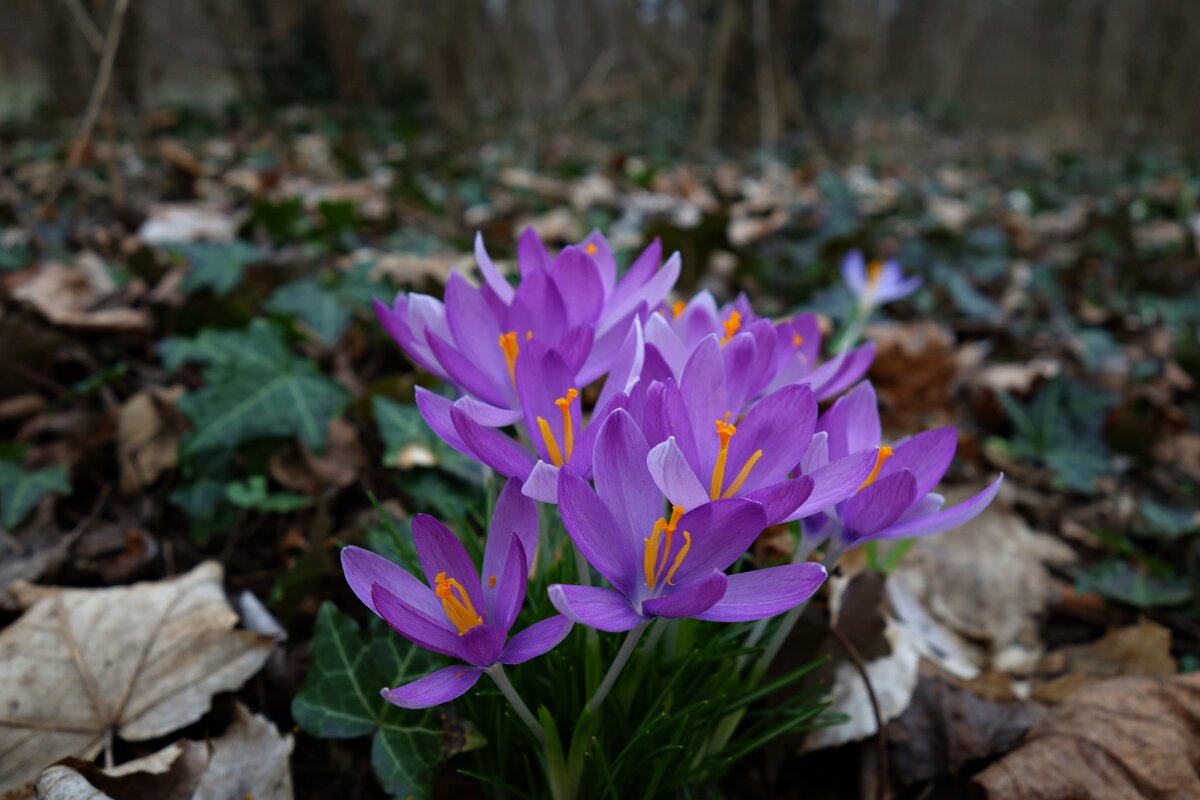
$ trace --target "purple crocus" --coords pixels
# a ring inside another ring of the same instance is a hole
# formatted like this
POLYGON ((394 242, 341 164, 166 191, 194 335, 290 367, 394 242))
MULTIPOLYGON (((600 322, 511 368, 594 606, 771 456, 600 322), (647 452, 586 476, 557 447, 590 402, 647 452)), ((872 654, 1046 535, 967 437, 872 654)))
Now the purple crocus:
POLYGON ((922 285, 922 279, 918 276, 905 277, 898 262, 892 258, 883 262, 877 261, 865 262, 862 252, 854 249, 842 260, 841 271, 845 283, 857 300, 860 309, 868 312, 875 308, 910 295, 922 285))
POLYGON ((515 288, 500 274, 477 235, 474 253, 485 283, 474 287, 459 272, 451 272, 446 284, 444 303, 427 295, 400 293, 390 307, 377 300, 374 306, 381 323, 414 362, 493 410, 512 411, 520 408, 517 363, 533 341, 558 352, 576 385, 587 385, 609 371, 633 320, 643 320, 673 286, 681 267, 677 253, 660 270, 661 244, 656 240, 635 261, 618 282, 612 253, 603 237, 595 231, 581 244, 565 248, 553 259, 531 228, 521 236, 518 246, 519 283, 515 288))
POLYGON ((846 498, 860 485, 872 468, 874 457, 870 451, 854 453, 794 478, 788 477, 800 467, 812 441, 817 419, 817 399, 808 385, 789 385, 772 392, 744 412, 750 390, 740 363, 727 361, 716 338, 709 336, 698 345, 684 366, 678 387, 672 379, 646 388, 642 428, 654 446, 649 459, 650 472, 661 491, 674 504, 688 508, 723 498, 743 497, 763 504, 769 525, 791 515, 807 516, 846 498))
POLYGON ((645 325, 647 348, 644 378, 664 381, 668 378, 679 380, 690 354, 711 336, 717 340, 730 367, 741 371, 747 390, 747 400, 753 400, 787 385, 808 384, 819 401, 835 397, 862 378, 874 358, 874 345, 870 343, 818 364, 821 340, 819 327, 814 315, 804 314, 776 323, 755 315, 744 295, 720 309, 710 293, 702 291, 687 303, 679 302, 650 316, 645 325))
MULTIPOLYGON (((721 499, 687 510, 677 506, 664 516, 664 501, 646 465, 650 446, 629 412, 618 410, 609 415, 600 428, 594 451, 595 490, 570 466, 563 469, 558 483, 559 507, 568 534, 588 562, 609 582, 613 588, 556 584, 548 590, 553 605, 569 619, 606 631, 627 631, 654 617, 674 618, 689 617, 713 621, 744 621, 764 618, 789 610, 810 597, 825 579, 825 569, 814 563, 791 564, 732 575, 724 573, 746 550, 766 525, 766 514, 761 504, 745 499, 721 499)), ((798 506, 807 488, 799 482, 793 484, 798 506)))
POLYGON ((390 561, 360 547, 346 547, 341 554, 345 577, 358 598, 406 639, 428 650, 464 662, 440 669, 425 677, 399 687, 382 689, 382 697, 403 708, 423 708, 451 701, 469 690, 486 670, 498 664, 518 664, 544 654, 562 641, 573 623, 559 614, 536 623, 508 639, 509 632, 523 603, 528 575, 528 558, 537 548, 537 516, 535 504, 520 493, 519 482, 509 481, 501 493, 489 528, 481 578, 459 539, 439 521, 425 514, 413 517, 413 536, 425 583, 390 561))
POLYGON ((864 382, 834 404, 818 421, 818 429, 827 435, 813 461, 842 458, 854 452, 877 452, 876 461, 870 473, 852 496, 824 512, 804 520, 804 533, 811 543, 831 539, 839 553, 868 540, 924 537, 954 528, 977 516, 994 498, 1003 479, 1002 475, 979 494, 948 509, 943 509, 944 497, 932 491, 948 469, 956 450, 957 436, 955 428, 945 427, 919 433, 892 446, 880 446, 881 430, 875 393, 869 382, 864 382))

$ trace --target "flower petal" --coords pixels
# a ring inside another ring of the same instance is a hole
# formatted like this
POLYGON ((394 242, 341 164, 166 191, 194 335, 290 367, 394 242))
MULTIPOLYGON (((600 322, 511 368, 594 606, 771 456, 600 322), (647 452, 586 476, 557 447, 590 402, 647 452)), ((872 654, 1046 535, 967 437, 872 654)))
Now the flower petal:
POLYGON ((845 257, 841 263, 840 268, 843 279, 847 286, 856 297, 860 297, 864 294, 866 287, 865 263, 861 251, 852 249, 845 257))
POLYGON ((428 584, 432 587, 436 585, 436 576, 444 572, 447 578, 457 580, 463 586, 476 610, 485 608, 477 569, 457 536, 438 520, 428 514, 416 514, 412 520, 412 525, 415 548, 428 584))
POLYGON ((623 592, 630 594, 636 588, 638 567, 636 556, 641 551, 631 549, 628 537, 620 528, 609 509, 576 470, 568 466, 560 470, 558 484, 559 511, 568 534, 587 561, 611 583, 623 592))
POLYGON ((608 632, 621 632, 629 630, 641 622, 644 618, 634 610, 625 596, 617 591, 606 587, 595 587, 564 584, 552 584, 548 590, 549 599, 556 609, 571 621, 583 624, 608 632))
POLYGON ((552 505, 556 505, 558 501, 558 486, 559 468, 540 460, 534 466, 522 487, 522 492, 525 496, 537 501, 552 505))
POLYGON ((844 535, 848 542, 856 542, 868 538, 890 525, 913 504, 916 498, 916 481, 911 472, 905 470, 878 480, 856 493, 847 501, 842 513, 844 535))
POLYGON ((415 402, 422 417, 436 435, 457 451, 473 459, 477 458, 470 447, 465 443, 455 427, 450 413, 454 403, 449 399, 418 386, 415 390, 415 402))
POLYGON ((687 462, 674 437, 670 437, 664 442, 651 449, 647 457, 647 465, 658 488, 671 504, 686 508, 694 508, 710 501, 708 493, 687 462))
POLYGON ((551 277, 564 301, 569 325, 594 325, 598 320, 605 300, 604 287, 597 263, 581 246, 569 246, 560 251, 551 270, 551 277))
POLYGON ((917 480, 916 496, 923 496, 932 490, 942 478, 953 459, 957 444, 957 432, 954 426, 921 432, 894 447, 893 456, 886 461, 880 471, 880 478, 907 468, 917 480))
POLYGON ((804 518, 830 507, 853 495, 870 474, 877 459, 878 449, 874 448, 840 458, 808 474, 814 481, 814 488, 809 496, 801 506, 787 516, 788 521, 804 518))
MULTIPOLYGON (((676 530, 690 532, 691 547, 676 573, 674 580, 678 584, 688 583, 715 570, 724 571, 742 555, 766 526, 765 510, 759 503, 737 498, 711 502, 687 512, 678 522, 676 530)), ((682 541, 684 537, 676 533, 676 540, 682 541)))
POLYGON ((785 518, 802 505, 812 492, 814 483, 810 476, 802 476, 795 479, 787 480, 739 495, 745 499, 760 503, 763 507, 767 526, 775 524, 785 518))
MULTIPOLYGON (((511 425, 521 420, 523 416, 520 410, 511 408, 494 406, 472 397, 465 396, 460 398, 452 404, 460 408, 472 419, 485 427, 496 428, 511 425)), ((417 391, 425 391, 421 387, 417 387, 417 391)))
POLYGON ((481 232, 477 232, 474 244, 474 250, 476 262, 487 284, 502 302, 507 305, 512 301, 514 294, 514 289, 499 272, 486 250, 481 232))
POLYGON ((800 462, 810 443, 817 419, 817 402, 810 388, 806 386, 789 386, 772 393, 759 402, 737 425, 737 433, 731 438, 727 459, 727 476, 733 476, 756 452, 762 451, 744 483, 741 495, 757 488, 774 484, 784 479, 795 465, 800 462))
POLYGON ((725 595, 709 609, 694 616, 700 619, 718 622, 738 622, 766 618, 789 610, 810 598, 826 579, 826 570, 819 564, 807 562, 755 570, 729 576, 725 595))
POLYGON ((358 599, 378 614, 372 600, 372 588, 374 584, 379 584, 397 596, 404 598, 407 603, 427 615, 437 618, 442 614, 441 604, 429 587, 400 566, 373 552, 354 546, 348 546, 342 550, 341 561, 345 578, 358 599))
POLYGON ((511 638, 498 660, 507 665, 519 664, 544 654, 559 644, 571 631, 573 624, 571 620, 562 615, 556 615, 532 624, 511 638))
POLYGON ((486 428, 470 418, 462 408, 452 407, 450 413, 455 430, 473 458, 477 459, 506 477, 514 477, 523 480, 527 478, 534 462, 532 454, 519 444, 496 429, 486 428))
POLYGON ((511 479, 506 482, 497 499, 490 524, 483 562, 483 576, 487 577, 501 572, 509 555, 509 535, 516 535, 520 541, 525 557, 531 560, 538 547, 538 520, 536 504, 522 493, 521 480, 511 479))
POLYGON ((545 246, 536 232, 532 227, 527 227, 522 233, 518 241, 518 261, 519 271, 523 280, 535 272, 545 272, 549 270, 552 262, 548 252, 545 246))
POLYGON ((667 618, 677 618, 694 617, 709 609, 721 599, 727 588, 727 578, 720 570, 713 570, 710 574, 677 588, 669 589, 670 593, 662 597, 647 600, 643 602, 643 609, 646 614, 667 618))
POLYGON ((411 709, 422 709, 446 703, 459 697, 473 687, 483 673, 482 669, 461 665, 451 665, 405 685, 396 688, 381 690, 381 696, 387 701, 402 708, 411 709))
POLYGON ((608 534, 628 550, 640 553, 643 538, 649 535, 656 520, 663 514, 664 502, 647 466, 647 458, 650 448, 644 436, 630 414, 621 408, 612 412, 601 425, 593 451, 592 465, 596 492, 619 526, 608 534))
POLYGON ((494 548, 490 540, 494 537, 503 542, 507 537, 509 543, 505 560, 497 571, 485 571, 483 590, 488 624, 507 632, 513 625, 525 598, 529 569, 528 560, 520 538, 515 533, 489 533, 489 548, 494 548))
POLYGON ((500 657, 507 635, 507 629, 496 627, 485 623, 474 627, 459 636, 456 656, 477 667, 488 667, 495 663, 500 657))
POLYGON ((372 606, 383 619, 398 633, 419 646, 437 653, 449 656, 456 656, 459 646, 457 632, 443 615, 441 619, 431 617, 403 600, 379 584, 372 584, 372 606))
POLYGON ((922 537, 940 533, 957 527, 972 519, 984 510, 994 498, 999 489, 1003 479, 1003 474, 979 494, 950 508, 922 517, 918 517, 897 523, 879 532, 876 538, 885 538, 892 539, 922 537))
MULTIPOLYGON (((427 330, 425 336, 431 351, 454 385, 464 392, 472 394, 492 405, 499 406, 509 405, 508 392, 501 391, 493 380, 492 375, 477 368, 471 360, 440 336, 431 330, 427 330)), ((497 355, 502 361, 503 356, 498 351, 497 355)))

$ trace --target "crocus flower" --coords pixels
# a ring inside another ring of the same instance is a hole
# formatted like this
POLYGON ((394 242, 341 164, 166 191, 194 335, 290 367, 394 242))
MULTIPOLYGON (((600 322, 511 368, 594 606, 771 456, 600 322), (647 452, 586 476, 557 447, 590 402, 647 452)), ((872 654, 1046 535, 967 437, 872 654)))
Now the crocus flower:
POLYGON ((672 503, 688 508, 723 498, 744 497, 763 504, 769 525, 796 513, 805 517, 848 497, 867 476, 875 460, 869 450, 823 464, 810 475, 790 476, 801 464, 813 438, 817 417, 817 401, 811 387, 793 384, 772 392, 743 414, 749 390, 738 362, 727 362, 716 338, 709 336, 699 344, 688 359, 679 382, 657 383, 646 389, 642 429, 654 446, 648 464, 657 486, 672 503), (795 481, 802 481, 807 490, 799 493, 795 481))
POLYGON ((811 542, 833 538, 836 549, 843 551, 869 540, 923 537, 948 530, 967 522, 986 508, 998 491, 1003 475, 978 494, 948 509, 943 509, 944 497, 932 491, 952 462, 957 442, 956 428, 946 427, 922 432, 892 446, 880 446, 881 430, 875 393, 869 382, 864 382, 834 404, 819 420, 818 427, 827 434, 822 450, 814 460, 836 459, 857 451, 877 452, 876 463, 868 476, 853 495, 833 508, 804 520, 804 534, 811 542))
POLYGON ((509 632, 523 603, 528 575, 528 558, 537 548, 537 515, 534 503, 520 494, 519 483, 510 481, 501 493, 490 525, 481 577, 460 541, 442 524, 426 514, 413 517, 413 537, 425 582, 388 560, 361 548, 347 546, 341 554, 345 577, 358 598, 406 639, 427 650, 465 662, 446 667, 408 684, 382 690, 381 695, 391 703, 406 708, 423 708, 451 701, 470 689, 485 670, 497 663, 511 665, 530 660, 554 648, 569 632, 572 623, 560 614, 535 623, 509 639, 509 632))
POLYGON ((749 401, 788 385, 808 384, 820 401, 834 397, 862 378, 874 358, 874 345, 870 343, 818 364, 821 340, 819 327, 813 314, 803 314, 775 323, 755 315, 744 295, 720 309, 710 292, 702 291, 687 303, 679 302, 668 308, 661 308, 647 320, 645 330, 647 346, 645 380, 680 379, 688 357, 706 338, 715 337, 723 349, 727 363, 743 371, 749 401))
POLYGON ((721 499, 687 510, 677 505, 664 515, 664 501, 646 465, 650 447, 629 412, 616 410, 603 422, 597 438, 594 455, 595 490, 572 467, 563 468, 558 484, 560 511, 568 534, 590 564, 609 582, 613 588, 556 584, 548 590, 553 605, 569 619, 606 631, 626 631, 654 617, 674 618, 689 617, 714 621, 742 621, 764 618, 791 609, 812 595, 825 579, 825 569, 814 563, 793 564, 731 575, 724 574, 756 538, 767 522, 762 505, 746 499, 721 499))
POLYGON ((902 272, 899 263, 895 260, 865 262, 861 251, 853 250, 845 257, 841 265, 841 272, 845 283, 857 300, 861 311, 867 312, 886 303, 903 298, 911 294, 921 286, 923 280, 918 276, 905 277, 902 272))
POLYGON ((612 253, 601 234, 592 233, 581 245, 564 248, 553 260, 533 230, 526 230, 518 244, 519 284, 514 288, 500 274, 477 235, 475 255, 484 283, 476 288, 457 272, 451 272, 446 284, 444 302, 422 294, 399 293, 390 307, 377 300, 374 306, 381 323, 414 362, 490 408, 509 412, 519 409, 520 393, 517 384, 517 363, 533 340, 559 352, 576 385, 586 385, 608 372, 634 318, 641 320, 660 303, 679 275, 680 261, 677 253, 660 270, 661 246, 656 240, 640 255, 618 282, 612 253))

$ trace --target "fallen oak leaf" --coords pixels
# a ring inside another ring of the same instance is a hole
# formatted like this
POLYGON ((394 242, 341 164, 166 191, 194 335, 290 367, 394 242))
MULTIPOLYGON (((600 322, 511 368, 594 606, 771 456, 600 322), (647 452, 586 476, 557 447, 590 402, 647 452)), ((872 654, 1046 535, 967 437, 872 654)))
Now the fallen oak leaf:
POLYGON ((233 629, 238 619, 226 600, 222 586, 223 570, 217 562, 205 562, 183 576, 161 581, 114 588, 82 590, 15 584, 11 591, 27 612, 0 634, 0 768, 0 792, 32 780, 43 766, 67 756, 94 757, 114 735, 133 742, 161 736, 196 721, 210 708, 214 693, 237 689, 261 667, 275 647, 274 637, 233 629))
POLYGON ((1022 746, 974 778, 989 798, 1019 797, 1028 800, 1067 800, 1075 798, 1180 798, 1200 795, 1200 674, 1166 678, 1120 678, 1089 686, 1073 695, 1031 730, 1022 746))
POLYGON ((174 405, 184 393, 183 385, 167 388, 153 387, 137 392, 120 408, 117 419, 117 453, 120 472, 119 488, 122 494, 134 494, 153 483, 165 472, 177 466, 180 440, 187 428, 187 422, 174 405))

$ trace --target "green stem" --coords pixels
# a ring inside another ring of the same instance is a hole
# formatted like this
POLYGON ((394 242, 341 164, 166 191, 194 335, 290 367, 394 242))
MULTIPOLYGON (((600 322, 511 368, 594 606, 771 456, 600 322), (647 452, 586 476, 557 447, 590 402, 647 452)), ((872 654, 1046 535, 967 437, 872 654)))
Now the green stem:
POLYGON ((487 670, 502 693, 509 702, 518 716, 526 725, 542 747, 546 747, 547 741, 545 732, 508 678, 501 663, 497 663, 487 670))
POLYGON ((644 622, 639 624, 629 631, 622 646, 597 690, 586 706, 587 710, 594 712, 598 709, 605 699, 633 652, 648 623, 644 622))

